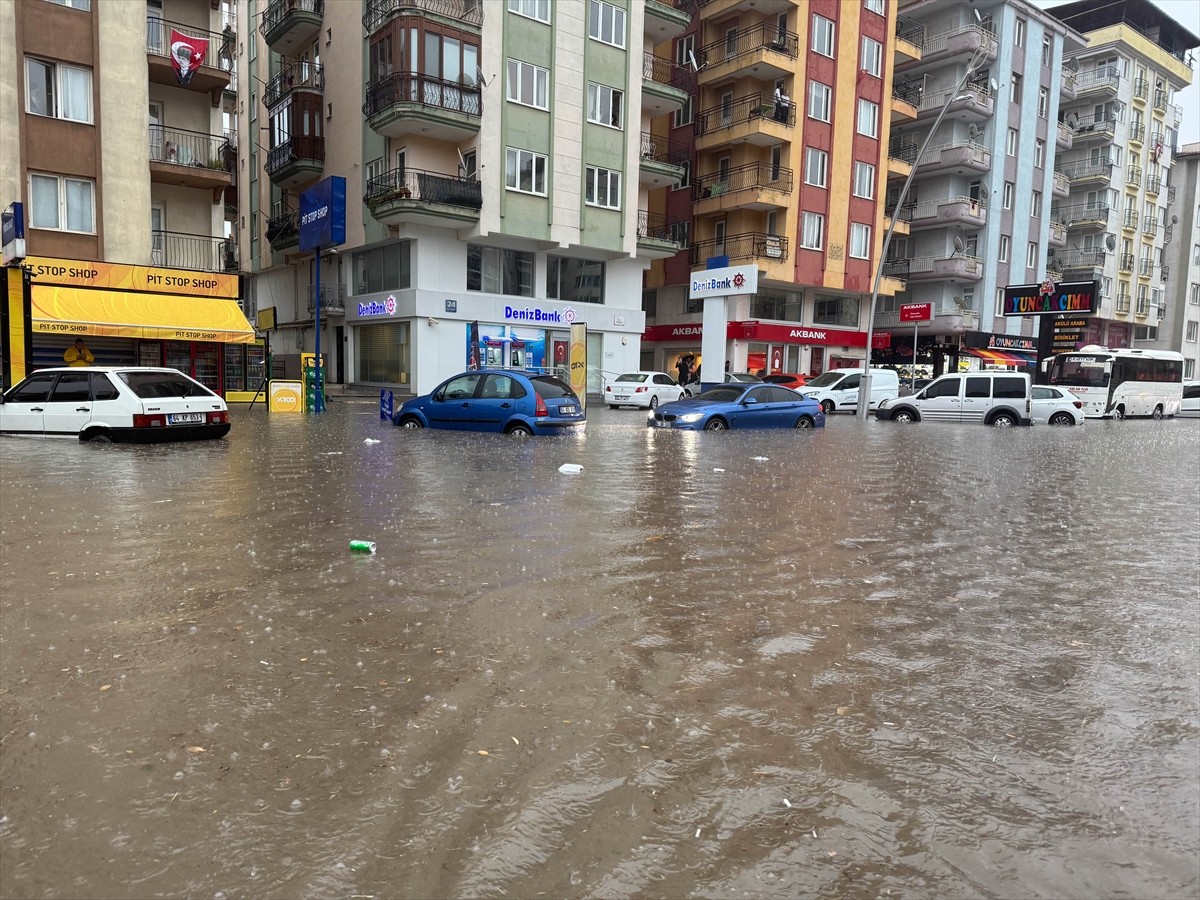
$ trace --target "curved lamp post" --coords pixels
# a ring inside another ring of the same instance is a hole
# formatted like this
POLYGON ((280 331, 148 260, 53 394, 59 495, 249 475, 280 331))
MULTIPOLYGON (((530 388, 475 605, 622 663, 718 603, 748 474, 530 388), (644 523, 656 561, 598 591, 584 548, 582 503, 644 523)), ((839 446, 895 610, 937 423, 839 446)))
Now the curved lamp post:
MULTIPOLYGON (((881 278, 897 217, 893 215, 886 231, 876 268, 870 305, 867 330, 866 363, 860 383, 856 416, 864 421, 867 417, 872 387, 871 360, 873 349, 873 328, 881 278)), ((972 98, 970 94, 959 94, 982 64, 989 46, 989 39, 985 39, 972 57, 962 77, 949 94, 945 103, 918 151, 917 157, 897 199, 896 211, 902 208, 910 186, 915 176, 921 158, 954 102, 972 98)), ((914 366, 916 359, 916 348, 914 343, 914 366)))

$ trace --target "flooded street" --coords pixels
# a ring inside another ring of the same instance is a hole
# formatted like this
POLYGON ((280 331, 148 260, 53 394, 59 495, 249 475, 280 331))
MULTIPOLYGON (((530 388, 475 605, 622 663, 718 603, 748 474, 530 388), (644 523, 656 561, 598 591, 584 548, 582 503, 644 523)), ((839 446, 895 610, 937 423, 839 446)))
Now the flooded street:
POLYGON ((138 448, 15 439, 0 440, 0 895, 7 897, 963 897, 1195 897, 1200 889, 1200 421, 1093 423, 1074 429, 863 423, 837 416, 820 432, 689 434, 647 430, 644 412, 590 407, 586 436, 523 441, 482 435, 401 431, 379 422, 375 403, 336 399, 320 420, 236 408, 227 440, 138 448), (376 541, 374 556, 349 552, 350 539, 376 541))

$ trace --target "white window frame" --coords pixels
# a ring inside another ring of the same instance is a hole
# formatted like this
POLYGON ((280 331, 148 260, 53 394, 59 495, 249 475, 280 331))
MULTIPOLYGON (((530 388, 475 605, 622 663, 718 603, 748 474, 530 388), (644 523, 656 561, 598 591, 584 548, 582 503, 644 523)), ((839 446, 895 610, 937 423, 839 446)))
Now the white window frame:
POLYGON ((28 184, 29 208, 27 213, 30 227, 42 230, 50 230, 73 233, 95 234, 96 211, 95 184, 92 180, 48 173, 30 171, 28 184), (66 192, 68 183, 82 184, 88 186, 90 201, 90 221, 85 228, 68 228, 68 208, 66 192), (56 222, 52 225, 40 223, 36 219, 39 209, 34 200, 34 179, 54 180, 57 195, 56 222))
POLYGON ((1023 77, 1020 73, 1014 72, 1010 76, 1010 101, 1013 103, 1020 103, 1023 83, 1023 77))
POLYGON ((872 138, 878 138, 880 108, 878 104, 865 98, 859 98, 858 103, 856 121, 856 130, 858 134, 872 138), (864 122, 864 113, 867 117, 864 122))
POLYGON ((587 120, 592 123, 619 130, 623 129, 625 108, 624 99, 624 91, 610 86, 589 81, 587 91, 587 120), (617 98, 616 122, 613 122, 613 97, 617 98))
POLYGON ((806 184, 822 188, 826 188, 828 184, 828 153, 818 148, 805 147, 805 163, 804 180, 806 184), (810 179, 815 176, 819 176, 819 181, 810 179))
POLYGON ((864 8, 868 11, 881 15, 885 15, 885 9, 884 0, 864 0, 864 8))
POLYGON ((1040 219, 1042 216, 1043 192, 1035 190, 1032 191, 1031 208, 1031 218, 1040 219))
POLYGON ((593 166, 587 166, 586 171, 585 205, 617 210, 621 209, 621 171, 593 166))
POLYGON ((48 1, 61 6, 82 11, 90 11, 91 7, 91 0, 50 0, 48 1))
POLYGON ((870 259, 872 226, 863 223, 851 222, 851 229, 849 254, 851 258, 860 259, 870 259))
POLYGON ((811 27, 811 49, 820 55, 830 58, 834 58, 836 45, 836 22, 813 12, 811 27))
POLYGON ((882 67, 883 44, 867 35, 862 37, 860 68, 874 77, 881 77, 882 67))
POLYGON ((1001 235, 999 241, 998 261, 1002 263, 1008 262, 1010 250, 1010 238, 1006 235, 1001 235))
POLYGON ((807 109, 806 113, 808 118, 827 123, 831 122, 831 107, 832 87, 810 78, 808 85, 807 109), (814 106, 823 101, 823 117, 815 114, 814 106))
POLYGON ((85 67, 77 66, 28 54, 25 58, 25 109, 28 114, 85 124, 94 124, 94 108, 92 94, 92 69, 85 67), (81 72, 87 75, 86 103, 87 107, 86 118, 72 118, 62 113, 63 106, 62 99, 68 93, 65 89, 66 81, 64 75, 68 72, 81 72), (51 110, 40 112, 33 109, 33 97, 29 72, 30 62, 50 67, 53 80, 53 95, 50 99, 51 110))
POLYGON ((1036 168, 1044 168, 1045 164, 1045 141, 1041 139, 1035 139, 1034 164, 1036 168))
POLYGON ((588 37, 599 42, 623 49, 626 45, 626 10, 603 0, 588 0, 588 37))
POLYGON ((1011 210, 1013 207, 1015 192, 1015 182, 1004 182, 1002 197, 1002 208, 1005 210, 1011 210))
POLYGON ((1016 47, 1023 48, 1025 45, 1027 24, 1025 19, 1018 18, 1015 20, 1014 37, 1014 43, 1016 47))
POLYGON ((507 7, 509 12, 544 23, 550 24, 550 0, 508 0, 507 7))
POLYGON ((1038 265, 1039 247, 1038 243, 1032 241, 1027 244, 1027 256, 1026 267, 1032 269, 1036 269, 1038 265))
POLYGON ((1018 131, 1014 128, 1009 128, 1007 132, 1006 147, 1006 155, 1013 158, 1017 155, 1018 139, 1018 131))
POLYGON ((673 122, 675 127, 682 127, 694 123, 694 99, 692 95, 689 95, 681 108, 675 112, 673 122))
POLYGON ((854 164, 853 179, 853 196, 866 199, 874 199, 874 195, 876 171, 872 164, 856 160, 854 164))
POLYGON ((802 216, 801 245, 802 249, 823 250, 824 226, 824 216, 816 212, 803 211, 802 216), (815 244, 812 240, 815 231, 815 244))
POLYGON ((548 165, 548 159, 546 155, 523 149, 508 147, 506 151, 506 166, 505 181, 507 190, 534 195, 547 196, 546 184, 548 165), (520 187, 521 171, 526 159, 532 164, 532 190, 520 187))
POLYGON ((1038 113, 1039 117, 1044 119, 1048 118, 1049 106, 1049 92, 1047 87, 1039 87, 1038 113))
POLYGON ((548 111, 549 71, 545 68, 510 57, 507 61, 507 101, 521 105, 548 111), (523 98, 527 92, 532 96, 529 100, 523 98))

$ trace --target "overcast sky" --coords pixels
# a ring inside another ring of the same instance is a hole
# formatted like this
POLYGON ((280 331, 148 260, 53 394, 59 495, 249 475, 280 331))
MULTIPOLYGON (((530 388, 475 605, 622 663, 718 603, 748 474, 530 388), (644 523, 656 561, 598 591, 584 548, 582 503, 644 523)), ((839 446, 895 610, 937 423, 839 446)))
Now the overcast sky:
MULTIPOLYGON (((1176 94, 1174 102, 1183 109, 1183 117, 1180 129, 1180 144, 1200 142, 1200 86, 1194 79, 1192 85, 1176 94)), ((1200 35, 1200 0, 1150 0, 1157 6, 1193 34, 1200 35)), ((1043 8, 1049 8, 1060 5, 1063 0, 1032 0, 1033 5, 1043 8)), ((1194 53, 1200 59, 1200 49, 1194 53)), ((1193 68, 1193 80, 1196 72, 1193 68)))

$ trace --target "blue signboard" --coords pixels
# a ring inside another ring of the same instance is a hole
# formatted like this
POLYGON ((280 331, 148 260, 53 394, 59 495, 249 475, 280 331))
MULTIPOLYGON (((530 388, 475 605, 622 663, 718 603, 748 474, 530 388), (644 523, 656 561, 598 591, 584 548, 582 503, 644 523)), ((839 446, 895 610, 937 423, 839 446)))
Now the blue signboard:
POLYGON ((380 395, 380 420, 390 420, 393 414, 394 400, 394 395, 392 391, 381 388, 380 395))
POLYGON ((339 176, 329 176, 300 194, 300 209, 299 246, 301 250, 310 251, 342 245, 346 239, 346 178, 339 176))

